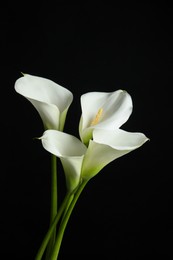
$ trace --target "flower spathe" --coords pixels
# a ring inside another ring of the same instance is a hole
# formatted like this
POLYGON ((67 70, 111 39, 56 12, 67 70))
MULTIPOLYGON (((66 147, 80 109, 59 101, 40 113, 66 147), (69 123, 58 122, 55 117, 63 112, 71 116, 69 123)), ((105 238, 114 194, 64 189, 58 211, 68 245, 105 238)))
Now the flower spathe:
POLYGON ((87 145, 92 137, 93 129, 106 129, 113 130, 122 126, 128 119, 132 112, 132 106, 133 108, 131 96, 125 91, 120 89, 116 91, 108 93, 104 92, 91 92, 81 95, 81 105, 82 113, 80 122, 79 127, 79 132, 81 140, 87 145))
POLYGON ((40 115, 42 119, 45 129, 54 129, 62 131, 63 130, 67 112, 70 105, 72 103, 73 97, 72 93, 67 89, 46 78, 35 76, 27 74, 23 74, 25 75, 16 80, 15 85, 15 91, 22 95, 30 101, 36 109, 40 115))
POLYGON ((144 144, 148 139, 143 133, 137 133, 139 132, 134 133, 125 131, 120 129, 112 130, 98 129, 94 129, 93 134, 93 140, 90 140, 88 148, 84 158, 81 173, 82 179, 89 179, 95 176, 102 169, 108 164, 114 160, 138 148, 144 144))
POLYGON ((84 155, 85 155, 87 149, 86 147, 80 140, 73 136, 56 130, 47 130, 42 134, 44 135, 40 138, 42 142, 43 146, 46 150, 60 158, 62 164, 65 172, 67 189, 70 191, 74 190, 78 185, 81 177, 81 169, 84 155))
POLYGON ((112 130, 94 129, 93 134, 93 140, 90 140, 88 148, 78 139, 71 135, 54 130, 46 130, 41 138, 43 146, 45 149, 60 158, 63 165, 66 176, 67 183, 68 189, 72 190, 76 188, 81 179, 89 180, 93 177, 105 166, 112 161, 138 148, 145 143, 148 139, 144 134, 140 133, 132 133, 124 131, 120 129, 112 130))

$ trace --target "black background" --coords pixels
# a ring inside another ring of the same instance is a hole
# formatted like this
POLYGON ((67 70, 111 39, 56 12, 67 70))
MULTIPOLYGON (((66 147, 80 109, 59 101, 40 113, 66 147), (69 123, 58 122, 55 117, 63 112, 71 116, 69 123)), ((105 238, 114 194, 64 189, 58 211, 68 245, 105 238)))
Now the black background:
MULTIPOLYGON (((0 87, 1 93, 1 163, 0 186, 1 218, 0 233, 1 241, 0 259, 33 259, 48 226, 49 219, 50 185, 50 156, 42 147, 40 141, 32 139, 43 134, 43 126, 40 118, 36 111, 28 101, 14 91, 14 83, 21 76, 21 72, 48 78, 72 91, 74 95, 74 99, 67 116, 65 131, 78 137, 78 124, 81 113, 80 104, 80 96, 84 93, 91 91, 114 91, 120 88, 128 91, 132 97, 134 106, 133 112, 129 120, 122 126, 123 130, 144 132, 151 139, 139 149, 109 164, 92 180, 88 184, 81 196, 67 226, 60 253, 60 259, 66 259, 70 257, 77 259, 95 259, 95 257, 107 257, 106 259, 145 259, 161 256, 165 259, 172 259, 173 203, 172 150, 172 19, 172 9, 168 6, 157 7, 148 5, 134 8, 121 8, 111 5, 94 5, 88 4, 78 5, 63 4, 49 5, 45 2, 40 6, 22 5, 17 8, 11 5, 1 9, 0 23, 1 37, 0 47, 1 81, 0 87)), ((60 200, 65 192, 63 173, 59 163, 60 200)))

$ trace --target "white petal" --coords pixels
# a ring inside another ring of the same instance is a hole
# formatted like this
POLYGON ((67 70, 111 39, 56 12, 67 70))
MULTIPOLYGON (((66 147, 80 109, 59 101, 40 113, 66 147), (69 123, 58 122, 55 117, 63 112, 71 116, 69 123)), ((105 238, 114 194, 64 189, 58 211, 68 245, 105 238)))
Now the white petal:
POLYGON ((74 157, 81 156, 84 154, 85 154, 87 148, 86 147, 79 139, 69 134, 55 130, 47 130, 42 134, 44 135, 40 138, 42 142, 44 148, 51 153, 57 156, 58 157, 74 157))
POLYGON ((132 111, 132 100, 129 94, 125 91, 121 90, 118 90, 110 93, 96 92, 92 92, 85 94, 81 97, 82 118, 82 122, 79 129, 80 133, 81 140, 86 140, 88 136, 92 134, 93 128, 114 129, 118 128, 127 121, 132 111), (94 118, 96 118, 96 124, 92 125, 94 118), (100 109, 101 111, 100 116, 99 113, 100 109))
POLYGON ((139 147, 144 144, 147 140, 149 140, 143 133, 135 132, 128 132, 121 129, 110 130, 96 129, 93 132, 93 138, 95 142, 108 145, 113 148, 119 150, 133 150, 139 147))
POLYGON ((102 107, 103 111, 101 118, 101 119, 95 127, 95 128, 114 129, 121 127, 128 119, 132 112, 132 107, 133 109, 132 102, 131 96, 125 91, 119 90, 114 92, 113 92, 106 101, 102 107))
POLYGON ((50 127, 56 129, 63 128, 63 122, 61 122, 61 118, 57 118, 65 111, 65 116, 68 108, 73 100, 73 96, 71 92, 65 88, 59 85, 48 79, 31 75, 25 74, 24 76, 18 79, 15 83, 15 90, 29 100, 34 106, 37 110, 41 116, 45 126, 48 128, 50 127), (58 123, 54 123, 58 121, 58 123), (49 119, 50 116, 50 121, 49 119))
POLYGON ((112 161, 124 154, 124 150, 123 152, 118 151, 111 147, 107 145, 99 143, 97 143, 94 141, 90 140, 90 141, 87 152, 86 153, 83 161, 82 172, 82 178, 85 179, 89 179, 93 177, 105 166, 112 161))
POLYGON ((76 157, 61 157, 60 159, 63 166, 64 171, 66 178, 66 183, 68 191, 73 191, 78 185, 80 181, 81 177, 81 169, 83 161, 84 155, 76 157))
POLYGON ((38 101, 30 98, 31 99, 28 99, 33 105, 38 112, 43 122, 45 129, 53 129, 60 130, 61 126, 60 119, 60 112, 58 108, 58 107, 53 104, 50 104, 43 102, 38 101))
POLYGON ((83 94, 81 97, 81 105, 83 122, 82 125, 82 129, 89 127, 92 121, 96 115, 98 111, 103 105, 110 95, 110 93, 100 92, 88 92, 90 93, 83 94))
POLYGON ((35 99, 36 100, 50 104, 54 104, 55 105, 59 108, 61 114, 61 112, 62 112, 71 104, 73 97, 71 92, 65 88, 48 79, 42 77, 34 76, 27 74, 24 75, 24 76, 18 79, 15 83, 15 90, 19 93, 27 98, 35 99))
POLYGON ((93 129, 91 127, 83 129, 82 128, 83 121, 83 117, 81 116, 79 124, 79 132, 80 138, 84 144, 86 144, 88 147, 89 140, 92 139, 92 135, 93 129))
POLYGON ((118 158, 138 148, 148 140, 148 139, 144 134, 140 133, 129 133, 122 130, 118 129, 114 131, 109 130, 105 130, 95 129, 93 132, 93 137, 94 141, 90 140, 89 146, 84 158, 82 172, 82 177, 88 179, 92 178, 94 176, 104 167, 109 163, 118 158))
POLYGON ((66 178, 67 189, 73 191, 71 190, 75 189, 79 182, 81 177, 81 168, 83 160, 84 155, 86 151, 86 147, 85 146, 80 140, 73 136, 59 131, 53 130, 46 130, 41 138, 40 138, 42 142, 43 146, 46 150, 60 158, 61 161, 63 166, 66 178))

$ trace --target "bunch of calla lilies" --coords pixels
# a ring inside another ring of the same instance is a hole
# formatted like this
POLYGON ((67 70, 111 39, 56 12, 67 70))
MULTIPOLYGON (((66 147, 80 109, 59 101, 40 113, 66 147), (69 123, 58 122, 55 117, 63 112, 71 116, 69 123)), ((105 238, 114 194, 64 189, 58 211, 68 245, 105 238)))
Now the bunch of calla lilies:
POLYGON ((44 127, 44 131, 40 139, 43 146, 51 155, 52 159, 52 179, 51 199, 50 220, 50 226, 44 238, 35 258, 37 260, 45 258, 46 259, 54 260, 58 259, 59 252, 65 229, 73 209, 82 191, 90 179, 99 173, 101 169, 114 160, 142 146, 148 139, 143 133, 135 132, 129 132, 119 129, 128 119, 132 112, 133 106, 131 97, 125 90, 117 90, 113 92, 90 92, 82 95, 80 100, 81 104, 81 116, 79 124, 79 133, 80 139, 63 131, 67 113, 70 106, 73 100, 73 94, 67 89, 46 78, 26 74, 22 74, 24 75, 15 81, 15 90, 31 102, 38 112, 43 122, 44 127), (57 170, 57 158, 59 158, 62 164, 64 170, 66 183, 66 194, 59 207, 58 205, 57 170))

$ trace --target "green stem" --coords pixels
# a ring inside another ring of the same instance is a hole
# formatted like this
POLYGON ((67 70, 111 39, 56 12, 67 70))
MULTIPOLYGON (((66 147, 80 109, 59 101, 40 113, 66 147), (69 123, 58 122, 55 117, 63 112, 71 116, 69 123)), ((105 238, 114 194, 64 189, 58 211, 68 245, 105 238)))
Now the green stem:
POLYGON ((69 206, 65 216, 64 215, 60 226, 59 229, 55 243, 53 249, 52 253, 50 257, 50 260, 57 260, 58 258, 59 252, 65 230, 69 219, 76 203, 81 193, 88 181, 83 181, 79 186, 70 205, 67 206, 69 206))
MULTIPOLYGON (((74 192, 70 197, 66 205, 66 207, 64 211, 61 219, 61 223, 62 223, 63 219, 64 221, 64 217, 65 217, 71 203, 74 197, 74 192)), ((60 224, 60 225, 61 225, 61 224, 60 224)))
POLYGON ((66 208, 69 204, 69 200, 71 200, 71 196, 73 196, 73 194, 69 193, 67 193, 60 207, 59 208, 58 212, 52 223, 52 224, 49 229, 45 236, 39 249, 35 258, 35 260, 41 260, 47 245, 56 227, 58 222, 60 219, 62 215, 62 214, 66 208))
MULTIPOLYGON (((58 201, 57 181, 57 158, 56 156, 52 154, 51 157, 51 197, 50 214, 50 225, 51 225, 57 213, 58 201)), ((49 259, 49 256, 52 249, 53 248, 56 236, 56 229, 54 229, 54 232, 53 232, 47 248, 46 257, 47 260, 49 259)))
POLYGON ((56 156, 52 154, 51 157, 52 172, 51 189, 51 202, 50 219, 50 224, 52 223, 57 213, 58 202, 58 198, 57 183, 57 158, 56 156))

